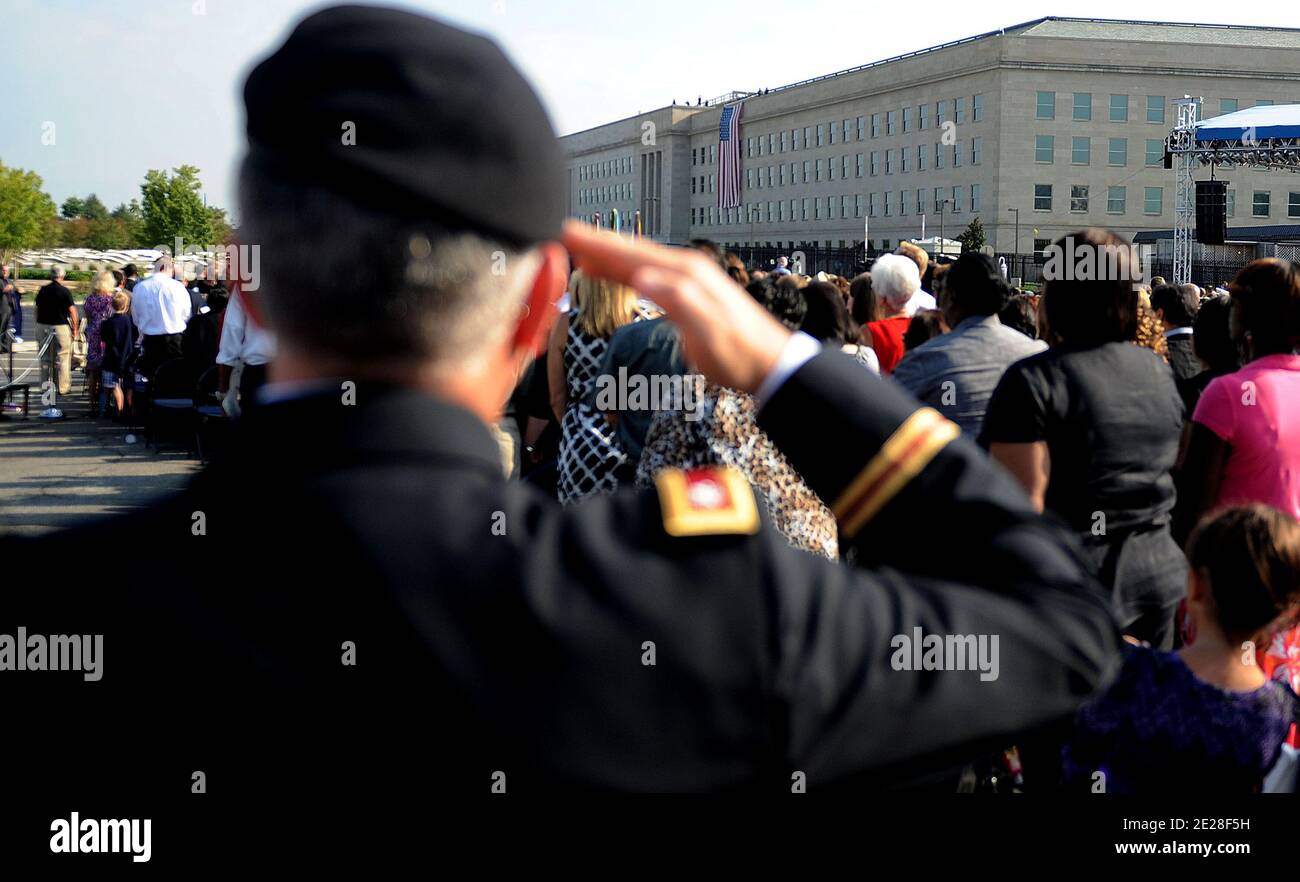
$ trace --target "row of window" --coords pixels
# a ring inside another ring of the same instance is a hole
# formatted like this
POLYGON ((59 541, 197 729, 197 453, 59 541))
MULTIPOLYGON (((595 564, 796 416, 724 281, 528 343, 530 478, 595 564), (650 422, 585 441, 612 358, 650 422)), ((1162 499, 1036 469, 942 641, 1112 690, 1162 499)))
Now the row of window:
MULTIPOLYGON (((974 137, 967 143, 957 141, 948 146, 940 142, 924 145, 834 157, 745 168, 745 189, 750 190, 838 180, 883 174, 887 175, 926 171, 931 161, 934 169, 943 169, 949 161, 954 168, 962 167, 964 159, 972 166, 981 166, 983 154, 981 137, 974 137)), ((691 193, 715 193, 715 175, 692 175, 691 193)))
MULTIPOLYGON (((913 206, 917 216, 930 210, 936 212, 960 213, 967 207, 972 213, 981 211, 980 184, 972 184, 941 188, 898 191, 896 200, 893 192, 837 195, 751 203, 733 208, 724 209, 708 206, 691 208, 691 224, 706 226, 862 218, 864 209, 867 217, 907 215, 913 206)), ((1128 205, 1128 187, 1121 185, 1106 187, 1106 214, 1125 215, 1128 205)), ((1069 210, 1073 213, 1088 213, 1091 209, 1091 189, 1089 185, 1069 185, 1069 210)), ((1143 215, 1159 215, 1163 213, 1164 187, 1143 187, 1143 215)), ((1053 209, 1053 184, 1036 184, 1034 188, 1034 210, 1047 212, 1053 209)), ((1251 217, 1268 218, 1271 211, 1271 194, 1267 191, 1252 191, 1251 217)), ((1300 192, 1288 192, 1287 212, 1288 218, 1300 218, 1300 192)), ((1235 217, 1235 191, 1227 190, 1227 215, 1235 217)))
POLYGON ((692 148, 692 165, 716 164, 717 158, 717 144, 706 147, 692 148))
MULTIPOLYGON (((1072 94, 1071 119, 1075 121, 1091 121, 1093 117, 1093 94, 1088 92, 1076 92, 1072 94)), ((1124 123, 1130 120, 1130 96, 1126 94, 1109 94, 1108 121, 1115 123, 1124 123)), ((1053 91, 1037 91, 1036 96, 1035 118, 1041 120, 1055 120, 1057 111, 1057 93, 1053 91)), ((1167 103, 1166 96, 1148 94, 1145 98, 1145 122, 1165 124, 1167 103)), ((1239 98, 1220 98, 1219 103, 1219 115, 1239 110, 1239 98)), ((1274 102, 1270 100, 1257 100, 1255 106, 1270 106, 1274 102)))
MULTIPOLYGON (((807 209, 811 199, 813 219, 822 219, 821 200, 825 199, 827 220, 833 217, 832 206, 835 199, 842 200, 839 217, 846 218, 848 195, 789 199, 790 220, 808 220, 807 209)), ((602 205, 617 201, 631 202, 633 189, 629 183, 615 186, 580 190, 577 197, 580 205, 602 205)), ((1073 183, 1069 188, 1069 212, 1088 213, 1091 207, 1091 186, 1073 183)), ((1120 185, 1107 187, 1105 208, 1107 214, 1123 214, 1127 213, 1128 187, 1120 185)), ((1143 213, 1149 215, 1163 214, 1164 187, 1143 187, 1143 213)), ((1054 184, 1034 184, 1033 209, 1048 213, 1054 209, 1054 184)), ((1251 191, 1251 217, 1270 218, 1272 200, 1270 191, 1251 191)), ((761 215, 765 222, 786 220, 783 201, 767 202, 767 211, 761 215)), ((705 223, 706 211, 709 224, 725 222, 713 219, 713 207, 692 208, 692 223, 705 223)), ((1288 192, 1287 218, 1300 218, 1300 192, 1288 192)), ((961 212, 963 185, 953 186, 948 211, 961 212)), ((699 180, 700 192, 716 193, 716 177, 711 175, 699 180)), ((1236 216, 1236 191, 1230 188, 1226 192, 1227 216, 1236 216)), ((979 184, 970 184, 970 211, 979 211, 979 184)), ((928 188, 917 188, 916 192, 916 214, 924 211, 928 188)), ((901 190, 899 194, 899 214, 907 214, 911 190, 901 190)), ((884 216, 892 215, 890 192, 885 192, 881 203, 884 216)), ((875 193, 867 195, 867 216, 876 217, 875 193)), ((936 187, 935 212, 940 210, 939 203, 944 200, 936 187)), ((860 205, 855 207, 852 217, 862 217, 860 205)), ((750 208, 757 211, 764 203, 753 203, 750 208)), ((860 203, 863 197, 859 194, 851 197, 860 203)), ((692 192, 696 192, 694 177, 692 192)))
MULTIPOLYGON (((1089 185, 1069 185, 1069 211, 1077 213, 1085 213, 1090 211, 1091 199, 1091 190, 1089 185)), ((1106 213, 1111 214, 1125 214, 1127 210, 1127 186, 1108 186, 1106 197, 1106 213)), ((1143 192, 1143 214, 1158 215, 1163 213, 1163 187, 1144 187, 1143 192)), ((1033 210, 1046 212, 1053 210, 1054 187, 1050 184, 1034 184, 1033 210)))
POLYGON ((884 216, 907 215, 914 205, 917 216, 931 210, 936 212, 961 213, 965 207, 974 212, 981 211, 981 188, 979 183, 942 188, 898 191, 896 203, 892 192, 861 194, 846 194, 752 203, 732 208, 718 208, 711 206, 694 207, 691 211, 691 224, 701 226, 772 223, 796 221, 862 218, 865 209, 868 217, 884 216))
MULTIPOLYGON (((1071 136, 1070 141, 1070 163, 1076 165, 1091 165, 1092 138, 1085 136, 1071 136)), ((1036 163, 1045 164, 1055 163, 1056 135, 1036 135, 1034 145, 1034 158, 1036 163)), ((1122 167, 1128 165, 1128 138, 1107 138, 1107 165, 1122 167)), ((1144 164, 1149 167, 1162 165, 1164 154, 1164 139, 1145 139, 1144 164)))
MULTIPOLYGON (((1143 187, 1143 215, 1158 215, 1163 213, 1164 187, 1143 187)), ((1111 214, 1124 214, 1127 209, 1127 186, 1109 186, 1106 195, 1106 213, 1111 214)), ((1069 211, 1076 213, 1087 213, 1090 209, 1090 186, 1070 184, 1069 211)), ((1267 191, 1252 191, 1251 216, 1255 218, 1268 218, 1271 214, 1271 193, 1267 191)), ((1034 211, 1051 211, 1053 207, 1053 184, 1035 184, 1034 189, 1034 211)), ((1286 212, 1288 218, 1300 218, 1300 192, 1289 192, 1286 212)), ((1226 192, 1226 213, 1230 218, 1236 214, 1236 191, 1229 188, 1226 192)))
POLYGON ((631 182, 600 187, 578 189, 577 200, 579 205, 600 204, 616 201, 626 201, 632 199, 633 188, 631 182))
MULTIPOLYGON (((939 129, 948 121, 951 108, 951 121, 956 124, 967 123, 967 98, 959 98, 923 104, 835 121, 748 137, 745 141, 745 156, 751 158, 859 141, 931 128, 939 129)), ((716 149, 701 147, 692 149, 692 165, 716 164, 716 149)), ((969 105, 969 121, 978 123, 984 119, 984 95, 978 94, 971 97, 969 105)))
POLYGON ((586 181, 612 177, 625 174, 631 174, 633 170, 633 160, 632 156, 627 156, 608 160, 596 163, 589 163, 578 166, 579 181, 586 181))

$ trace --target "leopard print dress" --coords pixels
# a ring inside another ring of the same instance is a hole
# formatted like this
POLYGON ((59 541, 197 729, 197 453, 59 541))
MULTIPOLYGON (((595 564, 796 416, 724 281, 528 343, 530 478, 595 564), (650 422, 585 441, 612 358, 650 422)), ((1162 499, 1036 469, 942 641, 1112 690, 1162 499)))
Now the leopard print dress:
POLYGON ((651 487, 655 474, 663 469, 725 465, 739 469, 764 504, 772 523, 793 546, 835 560, 839 558, 837 523, 828 508, 807 485, 756 422, 757 406, 751 395, 711 384, 702 397, 700 409, 694 415, 680 409, 657 412, 648 433, 635 478, 638 487, 651 487))

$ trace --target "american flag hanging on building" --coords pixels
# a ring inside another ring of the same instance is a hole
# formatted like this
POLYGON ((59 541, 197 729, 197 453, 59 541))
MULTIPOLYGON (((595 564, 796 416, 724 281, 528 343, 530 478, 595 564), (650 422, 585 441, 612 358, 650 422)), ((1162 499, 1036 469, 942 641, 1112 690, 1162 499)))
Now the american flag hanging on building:
POLYGON ((729 208, 738 207, 741 203, 741 179, 740 120, 743 108, 743 101, 737 104, 724 106, 719 123, 718 173, 717 204, 719 208, 729 208))

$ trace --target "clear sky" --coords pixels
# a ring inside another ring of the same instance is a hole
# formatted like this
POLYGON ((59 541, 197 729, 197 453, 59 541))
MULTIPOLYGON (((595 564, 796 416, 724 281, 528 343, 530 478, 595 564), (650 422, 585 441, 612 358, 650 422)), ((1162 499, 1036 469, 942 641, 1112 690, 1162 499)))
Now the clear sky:
MULTIPOLYGON (((825 0, 413 0, 399 5, 432 13, 495 37, 534 82, 562 134, 680 101, 781 85, 1052 14, 1300 27, 1300 10, 1285 4, 1226 4, 1195 0, 1173 5, 1135 5, 1129 0, 1095 0, 1049 7, 1033 0, 934 0, 914 5, 825 0)), ((235 211, 234 170, 242 149, 241 84, 254 63, 276 46, 304 13, 329 4, 299 0, 0 0, 0 162, 38 172, 56 202, 94 192, 111 207, 135 197, 147 169, 198 165, 208 200, 235 211), (49 122, 54 123, 54 144, 42 143, 49 122)))

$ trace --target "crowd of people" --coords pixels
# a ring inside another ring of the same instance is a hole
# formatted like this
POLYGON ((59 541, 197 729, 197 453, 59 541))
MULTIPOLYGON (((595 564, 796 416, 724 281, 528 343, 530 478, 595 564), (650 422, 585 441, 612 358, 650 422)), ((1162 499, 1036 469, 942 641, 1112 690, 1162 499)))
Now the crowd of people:
MULTIPOLYGON (((708 240, 692 242, 784 325, 849 354, 865 371, 884 376, 953 422, 1019 482, 1037 510, 1065 525, 1109 594, 1126 636, 1144 649, 1131 652, 1133 672, 1078 719, 1086 750, 1124 754, 1117 787, 1143 788, 1161 774, 1143 764, 1171 743, 1223 768, 1236 787, 1246 780, 1230 758, 1239 742, 1206 743, 1197 732, 1175 731, 1182 714, 1203 714, 1206 727, 1230 722, 1256 751, 1248 758, 1256 789, 1286 743, 1297 746, 1294 692, 1300 692, 1300 569, 1294 524, 1300 510, 1300 270, 1284 260, 1256 260, 1223 286, 1137 282, 1137 268, 1121 263, 1115 279, 1048 280, 1042 293, 1013 289, 995 260, 978 252, 938 265, 918 245, 903 243, 856 278, 794 273, 784 257, 767 267, 749 267, 708 240), (1143 731, 1115 726, 1145 700, 1141 679, 1176 676, 1178 689, 1160 698, 1169 703, 1143 731), (1208 658, 1246 645, 1252 665, 1218 670, 1208 658), (1224 611, 1240 605, 1256 610, 1243 624, 1224 611)), ((529 371, 516 394, 524 409, 539 383, 549 388, 550 413, 533 408, 517 475, 546 487, 555 482, 559 501, 569 504, 628 485, 648 488, 663 469, 724 465, 738 469, 754 489, 772 523, 794 547, 839 560, 836 519, 757 423, 754 396, 709 383, 696 410, 671 401, 602 409, 595 391, 601 377, 692 377, 676 333, 637 292, 575 272, 541 372, 529 371), (558 481, 548 466, 559 460, 558 481)), ((1074 233, 1075 244, 1130 255, 1122 236, 1096 229, 1074 233)), ((1065 782, 1079 776, 1085 748, 1066 746, 1065 782)))
MULTIPOLYGON (((551 793, 573 790, 785 793, 851 787, 1167 793, 1295 790, 1300 529, 1300 271, 1285 260, 1252 261, 1220 293, 1134 283, 1139 268, 1120 262, 1117 277, 1048 279, 1041 293, 1014 292, 990 258, 972 252, 943 267, 909 244, 854 279, 747 265, 705 240, 680 249, 566 222, 565 162, 537 93, 491 40, 414 13, 368 5, 319 9, 250 72, 244 91, 249 150, 240 168, 241 236, 261 246, 264 296, 254 317, 232 299, 221 332, 277 333, 271 381, 233 431, 228 449, 176 495, 122 516, 34 538, 0 537, 15 592, 0 613, 32 633, 102 635, 113 669, 103 680, 16 678, 15 708, 43 725, 14 732, 20 786, 67 795, 93 787, 166 800, 200 763, 217 790, 257 803, 291 800, 369 806, 365 795, 551 793), (48 579, 48 560, 104 559, 154 536, 146 567, 103 567, 98 580, 48 579), (236 549, 247 567, 203 567, 215 549, 236 549), (367 136, 338 149, 339 109, 367 136), (85 720, 111 717, 91 752, 84 749, 85 720), (364 91, 337 72, 365 69, 364 91), (409 121, 455 117, 452 130, 409 121)), ((196 311, 164 260, 123 311, 94 329, 102 347, 137 337, 146 367, 181 355, 196 311)), ((1087 229, 1073 241, 1129 254, 1119 235, 1087 229)), ((101 361, 101 388, 117 382, 125 363, 101 361)), ((50 322, 79 322, 60 295, 50 322)))
MULTIPOLYGON (((49 270, 50 279, 33 297, 39 338, 47 348, 41 358, 41 379, 64 397, 73 394, 73 371, 84 371, 84 389, 92 416, 137 424, 151 401, 147 393, 165 365, 172 367, 156 394, 195 398, 209 404, 216 400, 236 414, 241 400, 250 400, 265 379, 267 364, 274 356, 274 336, 248 320, 239 297, 232 299, 225 282, 212 267, 195 272, 193 279, 167 255, 157 259, 150 274, 142 279, 135 264, 94 272, 88 293, 79 307, 72 291, 65 285, 66 269, 57 265, 49 270), (230 380, 238 370, 234 392, 230 380)), ((20 343, 21 301, 14 293, 15 308, 5 314, 14 330, 5 336, 20 343)), ((4 267, 0 288, 6 287, 9 267, 4 267)))

